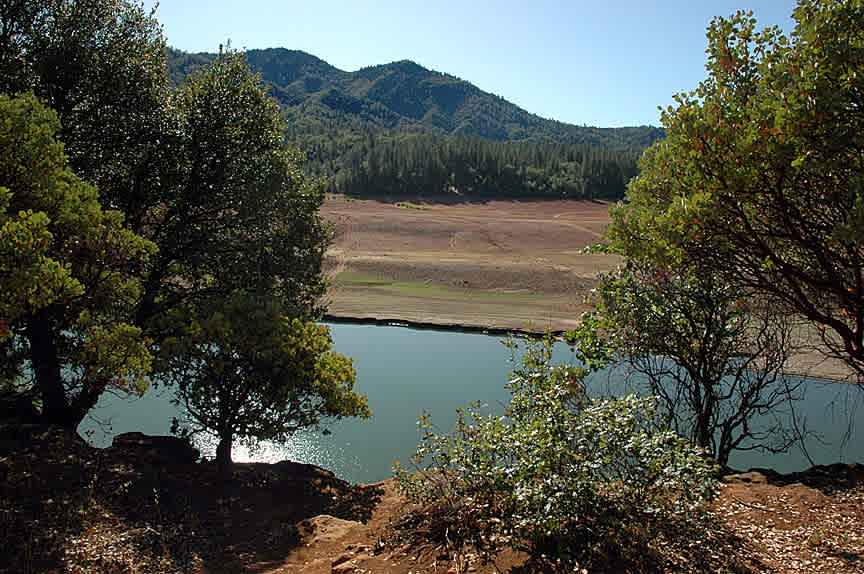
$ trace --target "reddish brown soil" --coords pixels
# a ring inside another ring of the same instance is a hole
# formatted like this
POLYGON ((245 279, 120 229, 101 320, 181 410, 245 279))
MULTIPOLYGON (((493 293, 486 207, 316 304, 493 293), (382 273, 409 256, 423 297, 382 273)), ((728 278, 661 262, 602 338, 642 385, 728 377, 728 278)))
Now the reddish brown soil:
MULTIPOLYGON (((409 507, 391 480, 374 485, 348 485, 319 468, 293 463, 236 465, 234 478, 226 482, 218 479, 211 464, 173 463, 110 448, 102 452, 63 432, 36 425, 0 426, 0 573, 110 573, 155 572, 288 574, 375 573, 405 574, 462 572, 527 574, 526 556, 507 551, 487 565, 469 552, 458 555, 448 546, 430 542, 412 545, 396 542, 392 526, 409 507)), ((636 569, 616 563, 604 572, 713 572, 717 571, 848 574, 864 572, 864 471, 857 465, 837 465, 788 476, 752 473, 728 477, 715 507, 718 523, 701 537, 666 534, 649 544, 653 567, 636 569)))

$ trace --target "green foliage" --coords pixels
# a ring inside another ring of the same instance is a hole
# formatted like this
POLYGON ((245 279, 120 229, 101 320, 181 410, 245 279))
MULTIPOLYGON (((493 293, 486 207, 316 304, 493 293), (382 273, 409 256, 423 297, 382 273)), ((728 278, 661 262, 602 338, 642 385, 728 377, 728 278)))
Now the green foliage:
POLYGON ((144 194, 155 192, 166 169, 173 165, 164 132, 168 87, 161 28, 152 16, 144 12, 140 3, 130 0, 13 0, 0 9, 0 21, 3 31, 0 43, 0 92, 12 95, 31 91, 57 113, 62 125, 60 136, 66 147, 70 165, 78 176, 99 188, 104 206, 123 211, 129 224, 137 231, 146 211, 140 203, 144 194))
MULTIPOLYGON (((170 91, 160 26, 139 4, 127 0, 20 0, 1 6, 0 92, 35 91, 59 118, 72 172, 63 167, 62 185, 43 186, 64 191, 48 205, 21 200, 26 189, 17 182, 43 176, 44 170, 36 161, 11 167, 0 182, 0 206, 13 215, 4 219, 0 250, 4 289, 0 306, 0 340, 5 354, 4 377, 13 378, 29 360, 43 403, 45 420, 75 427, 108 384, 139 388, 150 357, 140 342, 143 328, 152 347, 164 353, 163 341, 193 328, 182 321, 212 313, 222 300, 227 306, 237 291, 261 301, 277 299, 285 316, 309 322, 322 314, 318 302, 325 289, 320 270, 329 235, 316 211, 324 197, 322 184, 303 175, 303 154, 283 145, 285 128, 276 105, 242 57, 230 51, 214 58, 211 66, 189 78, 175 93, 170 91), (94 189, 81 180, 101 187, 103 212, 94 189), (192 316, 177 315, 174 309, 194 309, 192 316), (123 229, 124 223, 151 243, 123 229)), ((12 138, 2 144, 7 162, 21 142, 12 138)), ((52 124, 45 131, 51 135, 60 126, 52 124)))
POLYGON ((506 546, 527 550, 538 557, 542 554, 570 563, 591 564, 597 553, 621 551, 643 534, 650 533, 666 522, 700 521, 717 488, 713 467, 702 451, 658 424, 652 400, 630 396, 590 399, 585 394, 582 368, 552 363, 552 340, 527 342, 521 364, 515 369, 508 386, 513 395, 503 414, 483 414, 478 403, 460 413, 452 434, 437 434, 427 414, 418 421, 424 435, 413 461, 423 469, 414 475, 397 465, 395 471, 404 490, 413 501, 432 504, 424 510, 428 527, 445 533, 449 540, 472 545, 489 555, 506 546))
POLYGON ((162 371, 171 374, 187 416, 186 425, 210 431, 218 437, 217 461, 225 467, 230 466, 230 453, 233 439, 284 440, 298 429, 322 424, 326 420, 337 420, 347 416, 371 417, 365 397, 352 392, 355 374, 350 360, 331 351, 332 344, 327 327, 285 317, 277 300, 262 298, 237 292, 226 299, 220 298, 209 304, 174 309, 172 321, 183 326, 182 332, 164 340, 161 351, 162 371))
POLYGON ((147 275, 147 289, 138 315, 159 339, 161 355, 156 374, 176 383, 179 400, 186 406, 192 426, 210 430, 218 436, 217 459, 224 471, 230 467, 231 445, 235 438, 266 440, 283 438, 299 428, 318 425, 322 419, 370 415, 363 398, 350 391, 355 376, 348 360, 331 352, 328 330, 310 323, 321 315, 319 301, 324 289, 321 266, 329 235, 317 212, 324 195, 322 183, 303 175, 303 157, 297 150, 283 146, 284 128, 276 103, 268 97, 258 77, 250 72, 245 56, 227 50, 214 59, 207 68, 187 78, 173 97, 179 125, 178 154, 180 167, 172 191, 155 211, 153 237, 162 247, 147 275))
MULTIPOLYGON (((174 135, 168 115, 168 85, 160 26, 139 4, 130 0, 14 0, 0 5, 0 93, 12 96, 31 92, 50 109, 53 123, 43 132, 63 141, 63 176, 51 203, 33 208, 33 218, 21 227, 25 215, 15 224, 22 245, 35 246, 34 240, 42 225, 52 238, 52 259, 58 263, 51 278, 44 273, 53 264, 43 259, 43 276, 4 277, 19 295, 28 289, 39 301, 15 336, 3 349, 6 377, 20 376, 22 364, 32 375, 31 384, 41 397, 44 421, 75 427, 106 387, 117 386, 140 391, 150 358, 133 315, 143 288, 140 279, 154 246, 126 229, 149 238, 150 231, 145 224, 154 206, 164 204, 162 194, 176 165, 167 148, 174 135), (65 283, 63 297, 55 297, 57 286, 65 283)), ((22 268, 32 270, 38 254, 29 249, 18 252, 28 260, 22 268)), ((10 212, 20 214, 15 197, 22 198, 23 188, 9 188, 13 195, 10 212)), ((33 163, 22 167, 33 177, 44 173, 33 163)), ((4 154, 13 152, 21 142, 4 141, 4 154)))
POLYGON ((708 76, 694 92, 677 96, 677 105, 662 113, 667 138, 647 151, 641 163, 642 174, 630 185, 626 202, 613 211, 609 237, 628 256, 672 260, 690 259, 748 290, 775 301, 821 327, 827 354, 843 359, 859 376, 864 376, 864 157, 861 151, 864 115, 860 94, 864 91, 864 4, 859 0, 801 0, 794 13, 796 29, 788 39, 775 28, 757 31, 750 13, 715 19, 708 30, 708 76))
POLYGON ((395 206, 404 208, 408 209, 421 210, 431 210, 432 208, 427 206, 419 205, 409 202, 395 202, 395 206))
POLYGON ((573 335, 586 362, 594 366, 622 360, 633 374, 637 385, 658 398, 663 415, 676 431, 708 450, 721 465, 726 466, 731 451, 761 449, 780 452, 788 448, 796 438, 789 426, 786 410, 799 395, 801 383, 787 379, 782 374, 790 349, 791 325, 786 314, 764 305, 755 307, 747 300, 746 293, 706 270, 683 266, 659 267, 645 261, 631 260, 616 273, 602 277, 592 295, 595 310, 585 314, 573 335))
POLYGON ((140 291, 135 273, 154 251, 156 246, 123 227, 121 213, 101 209, 95 188, 83 182, 69 170, 62 145, 55 139, 60 127, 56 115, 32 97, 12 98, 0 95, 0 291, 0 358, 6 378, 22 374, 25 367, 31 369, 42 395, 43 409, 48 412, 71 411, 64 423, 76 425, 106 387, 141 392, 147 386, 143 376, 150 366, 150 356, 141 337, 141 331, 123 321, 140 291))
POLYGON ((139 311, 139 320, 145 321, 187 299, 218 294, 226 295, 238 289, 277 296, 284 301, 289 316, 311 318, 318 315, 317 301, 325 289, 320 269, 329 235, 317 212, 324 195, 321 183, 303 175, 302 153, 283 146, 284 127, 274 102, 266 94, 257 77, 251 73, 243 56, 229 51, 219 56, 207 69, 187 79, 174 96, 179 135, 175 152, 179 165, 167 194, 151 196, 149 235, 161 248, 149 271, 144 300, 139 311))

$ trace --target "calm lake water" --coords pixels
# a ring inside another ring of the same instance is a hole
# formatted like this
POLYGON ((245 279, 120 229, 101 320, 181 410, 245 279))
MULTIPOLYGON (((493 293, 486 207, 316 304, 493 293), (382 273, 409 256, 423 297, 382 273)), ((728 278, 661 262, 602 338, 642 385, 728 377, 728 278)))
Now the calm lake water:
MULTIPOLYGON (((506 403, 510 395, 504 388, 511 370, 510 351, 502 343, 503 338, 484 335, 414 330, 401 327, 330 324, 335 350, 353 358, 357 374, 356 390, 367 395, 374 419, 366 421, 347 420, 330 426, 330 436, 312 430, 299 433, 285 444, 262 444, 253 449, 234 447, 234 461, 289 459, 319 465, 352 482, 370 483, 389 478, 394 461, 408 463, 419 439, 415 421, 425 408, 443 431, 455 423, 455 410, 477 399, 493 407, 506 403)), ((821 436, 807 441, 807 451, 816 464, 864 461, 864 433, 858 424, 850 429, 850 419, 862 419, 849 413, 864 399, 864 393, 850 385, 810 381, 804 399, 796 406, 806 420, 807 428, 821 436)), ((108 446, 115 434, 136 430, 149 434, 167 434, 177 410, 167 389, 147 393, 142 399, 123 399, 106 395, 94 411, 94 417, 85 420, 78 430, 96 446, 108 446)), ((733 453, 730 465, 735 468, 768 467, 783 473, 806 469, 811 464, 799 448, 793 448, 788 454, 775 455, 756 452, 733 453)), ((620 382, 622 372, 610 371, 593 375, 589 385, 593 393, 611 394, 625 390, 620 382)), ((572 353, 562 343, 555 348, 556 361, 569 361, 572 353)), ((216 446, 202 441, 199 446, 204 454, 212 454, 216 446)))

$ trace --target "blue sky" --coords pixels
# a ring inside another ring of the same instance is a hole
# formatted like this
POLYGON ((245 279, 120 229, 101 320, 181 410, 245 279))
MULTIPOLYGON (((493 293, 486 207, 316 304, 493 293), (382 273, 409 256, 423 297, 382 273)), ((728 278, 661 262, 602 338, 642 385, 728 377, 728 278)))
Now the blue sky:
MULTIPOLYGON (((346 71, 407 58, 433 70, 455 75, 541 116, 575 124, 598 126, 659 125, 658 106, 670 106, 673 94, 693 89, 705 75, 705 30, 714 15, 727 16, 740 9, 752 10, 760 26, 778 25, 788 33, 792 30, 794 0, 590 0, 518 0, 427 0, 339 1, 317 0, 162 0, 155 13, 171 46, 187 51, 214 51, 229 39, 236 49, 279 47, 306 51, 346 71)), ((148 10, 156 2, 144 0, 148 10)))

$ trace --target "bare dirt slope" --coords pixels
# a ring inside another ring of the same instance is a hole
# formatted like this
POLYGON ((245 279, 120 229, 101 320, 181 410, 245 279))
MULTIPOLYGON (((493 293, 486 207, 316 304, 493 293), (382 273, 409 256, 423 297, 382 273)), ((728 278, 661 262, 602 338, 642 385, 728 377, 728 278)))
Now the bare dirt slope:
MULTIPOLYGON (((864 491, 860 484, 861 470, 856 466, 837 465, 833 467, 818 467, 796 476, 765 475, 753 472, 727 477, 715 508, 718 521, 708 540, 681 539, 672 535, 653 541, 645 551, 652 556, 641 563, 612 563, 609 569, 616 572, 730 572, 753 573, 770 572, 820 574, 850 574, 864 572, 864 491)), ((523 574, 534 571, 524 554, 506 551, 485 565, 476 554, 456 555, 451 548, 433 544, 393 546, 392 523, 408 507, 391 480, 377 485, 381 493, 380 502, 367 523, 342 520, 329 516, 319 516, 300 523, 301 543, 283 562, 263 571, 269 574, 322 574, 354 572, 358 574, 385 572, 405 574, 473 572, 488 574, 508 572, 523 574)))
POLYGON ((614 269, 620 260, 615 256, 583 254, 582 249, 597 242, 609 220, 607 203, 579 201, 492 201, 485 203, 436 204, 384 203, 375 200, 329 199, 322 208, 323 217, 335 227, 335 241, 327 256, 327 271, 333 283, 329 295, 329 313, 341 317, 398 319, 407 321, 503 328, 524 329, 529 322, 539 329, 565 330, 573 327, 585 306, 584 299, 599 274, 614 269))

